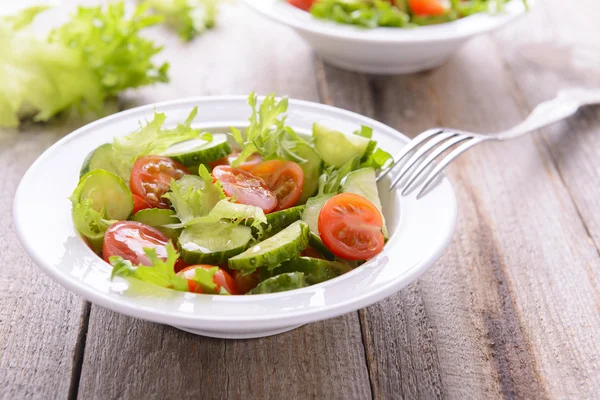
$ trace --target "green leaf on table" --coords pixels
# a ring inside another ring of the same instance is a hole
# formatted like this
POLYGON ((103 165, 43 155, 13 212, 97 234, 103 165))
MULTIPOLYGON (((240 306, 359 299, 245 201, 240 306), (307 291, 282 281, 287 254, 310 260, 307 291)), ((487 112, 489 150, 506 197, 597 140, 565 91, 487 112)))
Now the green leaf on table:
POLYGON ((196 36, 214 27, 216 20, 218 0, 146 0, 145 2, 155 14, 163 16, 166 25, 177 32, 182 41, 190 41, 196 36))

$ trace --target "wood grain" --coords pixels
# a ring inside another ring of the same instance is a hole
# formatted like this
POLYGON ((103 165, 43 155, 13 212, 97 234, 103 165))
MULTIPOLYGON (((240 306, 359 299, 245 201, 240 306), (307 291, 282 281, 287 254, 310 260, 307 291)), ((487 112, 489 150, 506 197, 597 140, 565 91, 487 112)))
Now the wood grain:
MULTIPOLYGON (((371 397, 369 380, 357 313, 306 326, 286 334, 257 340, 229 341, 199 337, 171 328, 125 317, 93 305, 90 320, 78 397, 86 399, 149 398, 186 398, 190 397, 279 399, 283 396, 293 398, 367 399, 371 397)), ((146 89, 128 96, 125 105, 130 106, 177 97, 214 94, 247 94, 253 90, 265 93, 273 91, 293 97, 314 100, 318 99, 311 52, 287 29, 268 23, 238 6, 224 8, 220 25, 223 29, 200 38, 190 44, 181 44, 175 39, 168 42, 165 56, 172 61, 172 83, 167 87, 146 89), (268 46, 251 46, 261 42, 260 38, 269 38, 268 46), (248 22, 244 25, 236 24, 242 18, 248 22)), ((156 31, 157 37, 167 41, 170 34, 156 31)))
MULTIPOLYGON (((553 157, 537 137, 528 137, 519 141, 481 147, 464 156, 450 169, 460 203, 460 218, 454 242, 440 262, 418 282, 399 294, 361 312, 375 398, 449 397, 454 398, 509 397, 536 398, 549 396, 560 398, 577 396, 594 397, 599 393, 597 374, 599 348, 592 336, 600 327, 598 308, 598 286, 594 274, 600 263, 594 243, 584 240, 588 228, 562 179, 553 157)), ((412 135, 432 126, 441 125, 480 131, 493 131, 508 127, 524 117, 529 107, 519 100, 520 89, 490 40, 483 38, 471 42, 447 65, 436 71, 404 77, 365 77, 328 67, 320 74, 324 101, 369 115, 412 135)), ((598 163, 589 156, 580 162, 589 170, 596 170, 598 163)), ((598 129, 598 122, 589 118, 578 124, 592 124, 590 131, 598 129)), ((538 28, 523 20, 523 29, 530 31, 538 28)), ((599 146, 586 147, 594 154, 599 146)))
MULTIPOLYGON (((18 183, 26 170, 39 154, 70 130, 78 126, 82 122, 58 120, 54 123, 45 125, 25 125, 19 130, 0 130, 0 169, 2 173, 0 180, 0 222, 0 253, 3 257, 0 275, 0 399, 32 398, 66 398, 69 394, 71 373, 77 361, 75 357, 79 330, 84 323, 85 305, 82 299, 68 292, 39 271, 22 249, 13 230, 12 215, 12 202, 18 183)), ((40 229, 51 229, 41 225, 40 229)))

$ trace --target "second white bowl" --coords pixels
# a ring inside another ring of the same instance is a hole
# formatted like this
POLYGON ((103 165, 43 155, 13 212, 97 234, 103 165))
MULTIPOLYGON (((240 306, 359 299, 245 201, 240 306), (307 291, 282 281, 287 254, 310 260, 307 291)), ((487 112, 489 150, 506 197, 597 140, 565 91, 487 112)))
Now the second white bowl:
POLYGON ((494 30, 513 20, 526 12, 526 8, 520 0, 514 0, 506 5, 504 12, 496 15, 478 14, 452 22, 437 25, 420 27, 409 29, 380 27, 382 28, 367 29, 316 19, 309 13, 298 9, 281 0, 243 0, 250 8, 278 22, 294 28, 299 35, 310 44, 317 53, 325 62, 340 68, 359 72, 379 74, 406 74, 431 69, 441 65, 466 41, 474 36, 494 30))

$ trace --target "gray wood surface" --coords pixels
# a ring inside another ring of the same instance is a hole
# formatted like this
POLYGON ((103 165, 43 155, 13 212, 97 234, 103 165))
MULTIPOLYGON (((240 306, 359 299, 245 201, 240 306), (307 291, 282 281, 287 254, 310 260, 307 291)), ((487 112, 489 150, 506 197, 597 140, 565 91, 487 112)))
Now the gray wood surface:
MULTIPOLYGON (((11 203, 18 181, 31 162, 52 143, 84 122, 67 119, 0 133, 0 204, 0 252, 5 262, 0 274, 0 398, 173 398, 177 397, 302 399, 307 398, 357 399, 436 398, 599 398, 600 390, 600 217, 595 211, 600 198, 600 107, 585 109, 574 118, 517 141, 481 146, 464 155, 448 170, 459 200, 459 220, 453 242, 439 262, 419 280, 399 293, 364 310, 273 337, 246 341, 228 341, 198 337, 169 327, 129 318, 82 301, 38 272, 18 244, 11 223, 11 203)), ((150 34, 167 45, 162 56, 171 62, 172 83, 125 94, 120 101, 121 108, 191 95, 266 93, 273 91, 293 97, 326 103, 371 116, 411 136, 437 125, 484 131, 501 130, 521 120, 539 102, 552 96, 558 89, 577 85, 600 86, 600 28, 597 22, 600 6, 595 0, 572 2, 545 0, 524 19, 499 32, 470 41, 446 65, 434 71, 406 76, 381 77, 346 72, 323 64, 295 34, 234 4, 224 8, 218 29, 186 45, 160 27, 150 34)))

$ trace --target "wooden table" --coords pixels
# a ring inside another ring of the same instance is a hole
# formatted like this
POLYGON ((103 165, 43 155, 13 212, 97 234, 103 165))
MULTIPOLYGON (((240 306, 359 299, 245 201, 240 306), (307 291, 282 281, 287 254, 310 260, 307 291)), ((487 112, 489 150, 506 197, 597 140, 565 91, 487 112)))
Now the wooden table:
MULTIPOLYGON (((12 225, 12 199, 19 180, 33 160, 54 142, 85 122, 64 118, 42 125, 25 124, 20 130, 0 133, 0 255, 0 399, 40 398, 234 398, 285 399, 510 398, 600 398, 600 185, 600 108, 587 108, 573 118, 518 141, 486 145, 469 152, 451 167, 449 173, 459 200, 459 221, 452 245, 432 269, 405 290, 366 309, 331 320, 311 324, 282 335, 255 340, 229 341, 198 337, 173 328, 126 317, 91 304, 70 293, 40 273, 18 244, 12 225)), ((237 4, 224 8, 218 29, 186 45, 160 27, 150 34, 167 45, 162 56, 171 62, 171 83, 126 94, 117 104, 122 109, 151 102, 195 95, 246 94, 254 90, 325 103, 368 115, 412 136, 427 128, 440 125, 482 131, 498 131, 520 121, 533 106, 566 86, 600 86, 600 1, 545 0, 526 18, 498 33, 472 40, 441 69, 407 76, 371 76, 347 72, 324 65, 292 31, 257 16, 237 4)))

